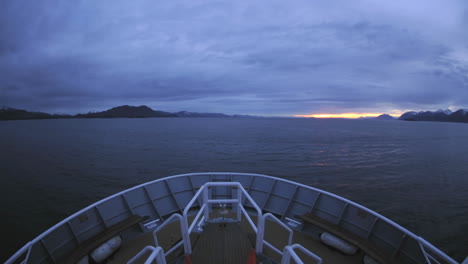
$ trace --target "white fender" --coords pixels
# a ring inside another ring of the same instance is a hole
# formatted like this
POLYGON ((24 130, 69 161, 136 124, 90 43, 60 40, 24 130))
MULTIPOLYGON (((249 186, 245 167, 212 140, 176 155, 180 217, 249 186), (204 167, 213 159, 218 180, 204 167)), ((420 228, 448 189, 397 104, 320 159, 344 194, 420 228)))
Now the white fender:
POLYGON ((97 248, 93 251, 92 251, 90 255, 93 260, 97 263, 101 263, 120 247, 121 243, 121 239, 120 235, 112 238, 97 248))
POLYGON ((326 232, 325 232, 320 235, 320 238, 321 242, 338 250, 345 254, 349 255, 353 255, 357 252, 358 248, 352 244, 336 236, 326 232))

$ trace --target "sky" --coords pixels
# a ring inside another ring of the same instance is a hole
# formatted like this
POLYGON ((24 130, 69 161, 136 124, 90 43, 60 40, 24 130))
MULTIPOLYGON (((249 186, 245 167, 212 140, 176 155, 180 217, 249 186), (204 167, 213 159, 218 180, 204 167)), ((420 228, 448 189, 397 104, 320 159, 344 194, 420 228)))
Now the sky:
POLYGON ((294 115, 358 113, 379 113, 400 114, 406 111, 468 108, 468 1, 462 0, 387 0, 316 0, 238 0, 234 1, 180 0, 163 1, 155 0, 1 0, 0 5, 0 106, 56 113, 74 113, 103 110, 120 105, 146 105, 164 111, 222 112, 229 114, 294 115))

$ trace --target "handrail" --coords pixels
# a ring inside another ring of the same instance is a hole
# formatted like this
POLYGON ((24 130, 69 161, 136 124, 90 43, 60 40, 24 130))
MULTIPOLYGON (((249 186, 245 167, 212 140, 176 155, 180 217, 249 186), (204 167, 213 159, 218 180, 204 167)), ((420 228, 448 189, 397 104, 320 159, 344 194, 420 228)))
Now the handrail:
MULTIPOLYGON (((200 172, 198 173, 189 173, 169 176, 143 183, 107 197, 88 206, 69 216, 45 231, 34 239, 28 242, 5 262, 5 264, 11 264, 17 262, 17 259, 26 254, 25 259, 21 262, 27 262, 29 259, 29 253, 32 246, 41 241, 45 237, 76 217, 105 202, 132 191, 155 183, 172 179, 202 175, 210 175, 214 176, 221 175, 260 177, 267 179, 279 181, 290 184, 317 192, 350 204, 379 219, 384 221, 422 244, 422 246, 428 248, 433 253, 448 263, 453 264, 460 264, 446 254, 435 247, 430 243, 382 215, 363 206, 352 201, 329 192, 296 182, 284 179, 261 174, 247 173, 223 172, 200 172)), ((240 213, 238 212, 238 218, 240 213)))
POLYGON ((304 263, 295 252, 295 248, 301 251, 312 258, 316 261, 317 261, 316 264, 320 264, 322 263, 322 259, 318 256, 302 246, 302 245, 298 244, 294 244, 294 245, 284 247, 283 256, 281 262, 281 264, 290 264, 291 257, 297 264, 304 264, 304 263))
POLYGON ((146 259, 145 264, 151 264, 155 259, 157 262, 157 264, 166 264, 165 255, 163 249, 160 247, 147 246, 142 250, 140 252, 127 262, 127 264, 132 264, 142 256, 148 253, 149 252, 151 252, 150 256, 146 259))
POLYGON ((427 263, 427 264, 431 264, 434 262, 438 264, 440 264, 442 263, 430 254, 428 252, 426 249, 426 248, 440 256, 444 253, 439 250, 423 239, 424 238, 419 237, 418 243, 421 250, 427 263))
POLYGON ((182 236, 182 241, 178 243, 166 252, 165 255, 172 253, 172 252, 183 244, 184 246, 184 253, 187 255, 191 254, 191 247, 189 237, 189 233, 186 227, 186 218, 184 218, 179 214, 173 214, 153 231, 153 237, 155 246, 158 247, 160 246, 157 238, 157 234, 162 228, 171 223, 178 220, 180 221, 180 225, 182 236))
MULTIPOLYGON (((205 208, 208 206, 205 204, 203 204, 199 211, 193 220, 192 223, 188 229, 188 233, 190 234, 195 226, 198 222, 198 220, 200 217, 203 212, 204 214, 205 208)), ((205 218, 205 217, 204 215, 201 220, 202 222, 205 218)))
MULTIPOLYGON (((270 213, 266 213, 262 216, 263 218, 263 223, 264 221, 263 229, 260 233, 264 234, 264 231, 266 220, 271 219, 285 229, 289 234, 288 238, 288 242, 287 246, 291 246, 292 242, 293 235, 293 231, 284 223, 277 218, 277 217, 270 213)), ((265 240, 264 240, 262 236, 263 243, 277 253, 283 256, 283 252, 281 251, 265 240)))
POLYGON ((33 241, 31 241, 27 243, 19 250, 6 261, 5 264, 11 264, 17 261, 18 258, 24 254, 26 254, 25 258, 21 261, 21 264, 23 263, 27 263, 32 247, 33 243, 34 245, 33 241))
MULTIPOLYGON (((199 196, 203 194, 203 210, 199 211, 195 218, 197 219, 203 211, 205 216, 204 220, 209 220, 209 206, 205 206, 206 204, 219 203, 228 203, 237 204, 239 209, 243 212, 246 217, 251 225, 254 223, 253 222, 242 205, 243 197, 247 199, 257 212, 257 225, 256 227, 253 225, 254 230, 257 232, 264 229, 264 223, 262 215, 262 211, 239 182, 208 182, 203 184, 194 196, 186 206, 183 212, 183 217, 185 221, 186 225, 186 230, 191 231, 196 223, 194 220, 192 224, 189 228, 187 223, 188 213, 190 209, 197 200, 199 196), (238 187, 238 195, 237 199, 208 199, 208 187, 238 187)), ((263 246, 263 233, 257 235, 256 248, 256 253, 261 253, 263 246)), ((187 241, 184 241, 184 244, 188 243, 190 246, 190 238, 189 236, 190 232, 188 232, 187 237, 187 241)), ((237 220, 240 221, 240 213, 238 212, 237 216, 237 220)), ((191 247, 190 250, 185 252, 187 254, 191 254, 191 247)))
POLYGON ((245 209, 244 207, 239 205, 238 208, 239 208, 241 213, 245 216, 248 221, 248 222, 256 234, 257 232, 258 234, 258 230, 257 227, 253 222, 248 213, 245 209))

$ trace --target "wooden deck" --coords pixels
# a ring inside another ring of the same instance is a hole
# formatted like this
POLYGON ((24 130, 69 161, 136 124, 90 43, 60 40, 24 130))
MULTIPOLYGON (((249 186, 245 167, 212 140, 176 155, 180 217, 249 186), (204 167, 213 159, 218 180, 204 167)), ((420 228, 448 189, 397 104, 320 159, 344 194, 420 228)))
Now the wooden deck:
POLYGON ((228 223, 224 224, 220 223, 212 223, 205 226, 204 230, 199 239, 192 254, 192 260, 193 264, 234 264, 247 263, 248 254, 253 247, 248 237, 248 233, 243 230, 238 223, 228 223))
MULTIPOLYGON (((219 264, 223 263, 244 264, 247 262, 248 255, 253 245, 252 230, 245 220, 240 225, 235 223, 226 223, 226 226, 222 226, 218 223, 213 223, 205 226, 204 231, 197 239, 191 237, 193 249, 192 260, 192 264, 219 264)), ((318 238, 322 230, 318 229, 310 229, 307 234, 300 232, 294 232, 293 239, 293 243, 299 243, 313 252, 322 258, 324 264, 334 264, 338 263, 349 264, 362 264, 363 252, 361 251, 352 256, 345 255, 321 243, 318 238)), ((125 263, 147 245, 153 245, 153 241, 150 232, 136 239, 127 242, 122 247, 106 264, 125 263)), ((267 223, 267 231, 265 235, 265 239, 278 248, 282 250, 287 240, 287 233, 275 224, 267 223)), ((172 244, 180 237, 177 222, 168 226, 168 229, 161 231, 159 240, 165 250, 169 249, 172 244)), ((264 253, 278 263, 280 263, 281 257, 276 253, 264 246, 264 253)), ((303 259, 304 263, 315 263, 306 257, 300 255, 303 259)), ((169 258, 168 264, 174 263, 175 254, 169 258)), ((139 263, 144 263, 143 257, 139 263)), ((181 249, 178 253, 182 253, 181 249)))

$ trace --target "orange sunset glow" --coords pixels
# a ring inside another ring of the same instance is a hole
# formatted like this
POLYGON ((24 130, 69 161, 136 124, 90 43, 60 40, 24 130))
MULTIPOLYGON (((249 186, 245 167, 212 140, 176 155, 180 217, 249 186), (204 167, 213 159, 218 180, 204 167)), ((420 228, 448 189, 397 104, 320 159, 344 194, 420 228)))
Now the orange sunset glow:
MULTIPOLYGON (((353 119, 363 117, 376 117, 382 114, 383 113, 352 113, 332 114, 322 114, 324 113, 320 114, 300 115, 293 115, 296 117, 304 117, 323 118, 344 118, 353 119)), ((389 114, 394 117, 398 117, 400 115, 396 114, 389 114)))

